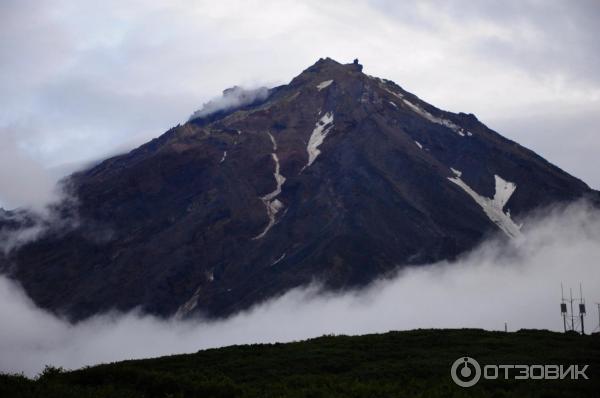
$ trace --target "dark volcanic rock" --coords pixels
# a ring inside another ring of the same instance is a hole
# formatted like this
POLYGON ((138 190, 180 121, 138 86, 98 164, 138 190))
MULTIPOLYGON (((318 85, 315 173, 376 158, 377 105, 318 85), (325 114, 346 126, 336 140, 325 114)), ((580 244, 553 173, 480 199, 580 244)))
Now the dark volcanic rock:
POLYGON ((69 187, 77 200, 80 225, 60 234, 52 233, 9 254, 10 271, 40 306, 79 319, 109 309, 129 310, 135 307, 164 316, 197 312, 221 317, 316 279, 335 289, 362 286, 402 265, 427 263, 454 257, 471 248, 490 232, 518 234, 518 220, 533 208, 598 193, 530 151, 488 129, 471 114, 445 112, 427 104, 394 83, 365 75, 359 62, 345 65, 323 58, 284 86, 271 90, 267 99, 207 116, 176 127, 139 148, 69 177, 69 187), (472 197, 474 192, 487 207, 487 211, 472 197), (320 151, 313 160, 306 147, 320 151))

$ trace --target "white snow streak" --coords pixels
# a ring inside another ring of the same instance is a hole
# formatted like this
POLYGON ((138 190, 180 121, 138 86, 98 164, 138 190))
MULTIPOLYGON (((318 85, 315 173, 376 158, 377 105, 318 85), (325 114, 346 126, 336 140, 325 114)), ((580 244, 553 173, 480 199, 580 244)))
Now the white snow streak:
POLYGON ((273 266, 280 262, 286 257, 286 253, 284 252, 280 257, 271 264, 271 266, 273 266))
POLYGON ((396 108, 398 108, 397 104, 391 101, 388 101, 389 103, 390 104, 396 108))
POLYGON ((310 137, 307 147, 308 157, 308 161, 302 170, 308 167, 315 161, 317 157, 321 152, 318 148, 321 145, 328 134, 333 127, 333 123, 334 117, 332 112, 328 112, 317 122, 315 127, 310 137))
MULTIPOLYGON (((193 311, 197 306, 199 297, 202 287, 203 286, 199 286, 191 297, 185 303, 180 306, 175 314, 175 319, 183 319, 187 315, 193 311)), ((209 271, 205 274, 207 280, 212 283, 214 280, 214 271, 209 271)))
POLYGON ((320 91, 325 88, 329 86, 333 81, 334 80, 327 80, 320 83, 316 86, 319 91, 320 91))
POLYGON ((223 163, 225 160, 227 156, 227 151, 224 151, 222 157, 220 161, 220 163, 223 163))
POLYGON ((419 149, 423 150, 423 145, 419 142, 415 140, 415 142, 414 140, 415 144, 419 147, 419 149))
POLYGON ((505 234, 511 238, 515 238, 521 235, 520 230, 521 226, 514 223, 510 216, 510 211, 504 213, 503 208, 510 198, 516 189, 516 184, 506 181, 497 175, 495 175, 495 194, 493 199, 487 198, 478 194, 459 177, 463 174, 460 171, 453 169, 451 170, 458 176, 454 177, 448 177, 448 179, 460 187, 474 199, 476 203, 480 205, 489 219, 497 225, 505 234))
POLYGON ((451 167, 451 171, 456 175, 454 176, 460 177, 462 176, 462 172, 456 169, 452 168, 451 167))
MULTIPOLYGON (((440 118, 433 115, 418 105, 411 102, 404 98, 403 94, 395 92, 382 85, 380 85, 381 88, 390 94, 403 101, 403 103, 407 106, 413 111, 428 120, 434 123, 442 125, 451 129, 459 135, 463 137, 466 135, 472 136, 472 133, 463 129, 451 121, 447 119, 440 118)), ((391 101, 387 101, 393 106, 397 107, 397 104, 391 101)))
POLYGON ((268 194, 261 197, 261 199, 265 205, 269 219, 269 222, 265 228, 260 234, 253 238, 254 241, 265 236, 268 232, 275 224, 275 218, 278 212, 284 207, 283 203, 275 198, 281 193, 282 187, 286 180, 284 176, 280 174, 280 165, 278 157, 276 153, 277 149, 277 144, 275 139, 270 132, 269 134, 273 147, 273 152, 271 155, 275 163, 274 177, 276 182, 276 186, 275 190, 268 194))
POLYGON ((411 110, 420 115, 426 119, 434 123, 442 125, 452 129, 453 130, 458 133, 460 131, 460 127, 455 124, 451 121, 446 119, 440 118, 433 115, 424 109, 417 105, 412 103, 404 98, 403 101, 411 110))
POLYGON ((181 319, 190 313, 197 307, 198 301, 199 296, 201 291, 201 286, 196 289, 196 290, 190 299, 180 306, 174 316, 176 320, 177 319, 181 319))
POLYGON ((265 200, 269 201, 273 199, 281 193, 281 188, 284 183, 286 179, 283 175, 280 174, 280 165, 278 157, 276 153, 272 153, 271 156, 275 163, 274 177, 276 181, 276 189, 272 192, 262 197, 265 200))
POLYGON ((392 91, 385 87, 382 87, 385 91, 391 94, 399 99, 403 99, 403 95, 399 93, 396 93, 392 91))
POLYGON ((502 209, 508 201, 516 189, 516 184, 506 181, 497 175, 495 175, 495 195, 493 200, 496 206, 502 209))
POLYGON ((472 136, 472 134, 457 125, 450 120, 438 117, 435 116, 419 106, 410 102, 409 100, 403 99, 404 104, 406 105, 413 111, 431 122, 447 127, 453 130, 454 132, 463 137, 467 134, 467 135, 472 136))
POLYGON ((275 139, 271 133, 270 132, 266 134, 268 134, 272 144, 273 148, 273 152, 276 152, 277 150, 277 144, 275 139))

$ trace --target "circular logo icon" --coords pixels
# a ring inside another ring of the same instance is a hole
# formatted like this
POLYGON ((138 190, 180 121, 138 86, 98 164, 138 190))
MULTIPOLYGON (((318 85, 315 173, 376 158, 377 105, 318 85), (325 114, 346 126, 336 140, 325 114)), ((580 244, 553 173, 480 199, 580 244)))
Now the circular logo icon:
POLYGON ((454 362, 451 368, 451 376, 453 381, 458 385, 465 388, 473 386, 478 382, 481 376, 481 368, 479 364, 475 359, 468 357, 461 357, 454 362))

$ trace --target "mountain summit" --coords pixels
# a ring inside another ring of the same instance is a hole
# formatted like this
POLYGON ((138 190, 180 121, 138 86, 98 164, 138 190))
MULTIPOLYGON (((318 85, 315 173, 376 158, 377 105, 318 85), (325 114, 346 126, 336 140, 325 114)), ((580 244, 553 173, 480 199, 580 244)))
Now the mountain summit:
POLYGON ((328 58, 317 61, 288 84, 254 93, 237 88, 224 93, 224 100, 212 101, 185 123, 125 155, 112 158, 66 179, 79 219, 75 226, 48 229, 39 239, 10 251, 0 262, 2 269, 20 282, 38 305, 79 319, 112 309, 125 311, 136 308, 161 316, 200 314, 222 317, 317 279, 330 289, 358 288, 403 266, 425 264, 452 258, 474 247, 487 235, 498 232, 510 239, 521 235, 523 215, 537 207, 587 196, 598 198, 598 193, 527 149, 487 128, 472 114, 445 112, 423 101, 391 81, 365 75, 358 61, 344 65, 328 58))

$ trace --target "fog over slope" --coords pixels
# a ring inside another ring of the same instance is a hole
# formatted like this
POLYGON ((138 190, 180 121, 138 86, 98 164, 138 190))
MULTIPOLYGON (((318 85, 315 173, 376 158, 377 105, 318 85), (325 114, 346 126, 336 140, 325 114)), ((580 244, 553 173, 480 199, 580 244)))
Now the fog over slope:
POLYGON ((328 334, 359 334, 418 328, 451 328, 476 327, 501 331, 506 321, 510 331, 522 328, 544 328, 560 331, 562 327, 559 309, 561 283, 576 290, 582 281, 589 312, 586 322, 588 331, 599 323, 593 303, 600 301, 600 270, 597 260, 600 256, 600 213, 582 202, 566 207, 547 210, 525 220, 524 237, 507 242, 494 236, 475 250, 452 263, 447 262, 404 270, 391 279, 378 281, 365 291, 342 294, 319 294, 318 282, 307 288, 293 290, 278 298, 222 321, 186 320, 163 320, 135 313, 101 315, 74 325, 35 307, 18 286, 1 276, 0 283, 0 370, 4 372, 22 372, 33 377, 47 364, 72 368, 104 362, 195 351, 199 349, 233 344, 298 340, 328 334))

